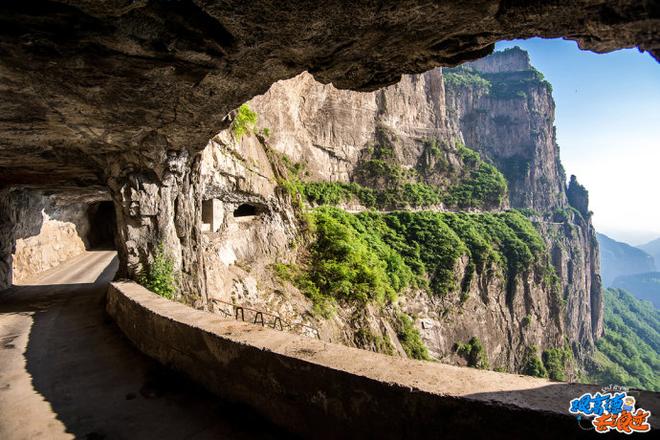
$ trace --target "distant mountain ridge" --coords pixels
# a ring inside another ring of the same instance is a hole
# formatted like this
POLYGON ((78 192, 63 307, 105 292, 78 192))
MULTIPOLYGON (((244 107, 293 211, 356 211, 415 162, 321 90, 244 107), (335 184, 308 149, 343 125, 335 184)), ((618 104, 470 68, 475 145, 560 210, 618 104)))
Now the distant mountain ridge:
POLYGON ((617 277, 656 271, 656 265, 653 257, 643 250, 625 243, 614 240, 607 236, 601 233, 597 233, 597 237, 600 249, 601 269, 601 278, 605 287, 610 287, 617 277))
POLYGON ((660 269, 660 254, 660 238, 651 241, 643 245, 636 246, 653 257, 656 263, 656 268, 660 269))
POLYGON ((660 272, 647 272, 645 273, 619 276, 612 283, 612 288, 625 289, 631 293, 640 300, 644 300, 652 302, 656 309, 660 309, 660 272))

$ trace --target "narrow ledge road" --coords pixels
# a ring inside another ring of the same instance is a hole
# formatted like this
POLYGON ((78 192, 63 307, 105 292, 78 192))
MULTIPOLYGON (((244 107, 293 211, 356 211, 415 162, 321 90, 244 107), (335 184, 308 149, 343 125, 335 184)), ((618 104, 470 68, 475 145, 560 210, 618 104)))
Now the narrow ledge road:
POLYGON ((0 440, 44 439, 163 439, 274 438, 280 436, 274 428, 249 410, 221 401, 181 376, 161 366, 135 349, 105 314, 105 292, 117 269, 116 253, 112 251, 89 251, 25 283, 0 292, 0 440))

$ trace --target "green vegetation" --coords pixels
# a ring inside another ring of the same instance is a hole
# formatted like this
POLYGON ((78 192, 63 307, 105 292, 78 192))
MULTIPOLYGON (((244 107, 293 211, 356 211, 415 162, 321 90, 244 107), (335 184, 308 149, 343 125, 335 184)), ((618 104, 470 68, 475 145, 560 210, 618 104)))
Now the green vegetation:
POLYGON ((369 328, 361 327, 355 333, 355 341, 358 347, 367 348, 373 348, 373 351, 390 355, 395 355, 396 350, 392 343, 387 335, 382 336, 374 334, 369 328))
MULTIPOLYGON (((304 182, 301 176, 304 167, 300 164, 295 164, 285 155, 277 155, 279 161, 287 168, 288 176, 279 180, 279 184, 295 198, 300 197, 313 205, 337 205, 356 201, 368 208, 381 209, 398 209, 414 207, 419 208, 437 206, 444 202, 450 207, 465 208, 481 208, 486 209, 500 206, 507 193, 506 179, 495 167, 482 161, 478 153, 459 144, 459 153, 467 171, 464 179, 452 187, 447 195, 440 187, 418 181, 419 175, 415 169, 405 169, 380 158, 387 158, 393 153, 383 147, 372 147, 372 157, 380 157, 362 162, 356 170, 356 175, 361 182, 370 182, 371 188, 354 182, 350 183, 322 181, 314 182, 304 182)), ((438 150, 437 141, 428 141, 427 146, 431 151, 438 150)))
POLYGON ((523 362, 522 373, 527 375, 544 378, 548 377, 548 373, 543 363, 538 355, 538 348, 535 346, 529 346, 525 351, 523 362))
POLYGON ((455 347, 456 352, 467 360, 468 366, 471 367, 481 369, 489 369, 489 362, 484 348, 480 340, 476 337, 472 337, 467 343, 463 344, 458 343, 455 347))
POLYGON ((231 130, 235 138, 239 141, 244 135, 253 131, 257 121, 257 113, 251 110, 248 104, 244 103, 238 109, 231 126, 231 130))
POLYGON ((376 190, 362 186, 356 183, 328 182, 300 182, 300 189, 307 201, 315 205, 336 205, 356 200, 368 208, 391 208, 422 207, 438 205, 443 201, 438 188, 422 183, 405 183, 392 189, 376 190))
POLYGON ((540 86, 545 87, 549 94, 552 92, 552 86, 544 77, 542 73, 532 67, 530 70, 513 72, 487 73, 482 73, 482 76, 491 83, 490 96, 500 99, 505 99, 526 98, 528 92, 532 89, 540 86))
POLYGON ((567 377, 567 369, 572 368, 573 358, 573 353, 569 345, 565 344, 562 348, 553 348, 545 350, 542 355, 543 364, 548 373, 548 377, 553 380, 565 381, 567 377))
POLYGON ((395 326, 395 330, 402 346, 409 358, 423 360, 431 360, 427 349, 423 342, 417 329, 414 325, 414 320, 407 315, 402 313, 398 315, 398 318, 395 326))
POLYGON ((463 208, 485 208, 500 207, 507 194, 507 183, 503 175, 493 166, 481 160, 479 154, 463 146, 459 146, 459 152, 467 170, 465 179, 449 189, 449 194, 444 194, 440 187, 418 182, 405 182, 415 176, 415 170, 406 170, 380 159, 369 160, 363 163, 357 172, 361 180, 371 180, 378 189, 373 189, 354 183, 330 182, 308 182, 296 181, 300 191, 307 201, 315 205, 335 205, 356 200, 368 208, 387 209, 396 209, 410 207, 419 207, 436 206, 444 202, 450 207, 463 208))
POLYGON ((356 168, 355 173, 357 180, 376 188, 383 188, 389 190, 395 190, 399 188, 406 182, 415 182, 419 177, 417 171, 413 168, 405 168, 397 164, 392 162, 393 157, 386 154, 382 148, 378 150, 378 154, 372 153, 372 159, 361 161, 356 168))
POLYGON ((660 379, 658 375, 660 371, 660 314, 650 303, 638 300, 626 291, 618 289, 606 289, 604 293, 605 297, 605 334, 597 343, 597 351, 593 357, 594 365, 590 380, 602 384, 616 384, 656 391, 660 391, 660 379))
POLYGON ((172 259, 165 254, 162 242, 158 247, 152 263, 138 277, 138 282, 146 288, 151 291, 170 300, 174 298, 176 291, 176 283, 174 271, 174 264, 172 259))
POLYGON ((458 258, 468 251, 466 247, 457 234, 443 221, 444 215, 439 213, 427 212, 397 212, 385 216, 390 234, 386 238, 403 256, 407 264, 419 277, 418 285, 426 285, 428 279, 431 292, 443 296, 457 287, 454 271, 458 258))
POLYGON ((545 88, 550 94, 552 91, 552 85, 544 78, 543 74, 533 67, 525 71, 489 73, 480 72, 468 66, 461 66, 454 68, 447 68, 443 69, 443 74, 446 86, 457 88, 460 87, 472 87, 485 89, 490 96, 499 99, 507 99, 526 98, 530 89, 541 86, 545 88))
POLYGON ((466 178, 456 185, 450 188, 445 201, 448 206, 459 208, 479 208, 500 207, 508 192, 506 179, 494 166, 483 161, 478 153, 459 144, 459 153, 466 168, 469 170, 466 178))
POLYGON ((373 190, 361 186, 355 183, 348 183, 320 181, 322 182, 309 182, 301 184, 302 192, 307 201, 315 205, 335 205, 349 202, 356 199, 370 207, 374 202, 375 198, 373 190))
POLYGON ((455 87, 480 87, 489 90, 491 86, 490 81, 474 69, 467 66, 461 66, 453 68, 443 68, 443 77, 446 84, 455 87))
POLYGON ((541 258, 544 248, 541 238, 530 222, 518 212, 468 214, 464 213, 412 212, 397 212, 386 214, 374 212, 351 214, 339 209, 325 206, 311 211, 310 216, 314 238, 304 265, 300 267, 276 266, 275 271, 281 278, 291 280, 317 304, 317 310, 326 316, 331 312, 331 305, 338 301, 376 302, 382 304, 392 300, 405 288, 414 287, 426 289, 432 294, 443 296, 459 287, 454 270, 461 255, 469 256, 468 275, 486 270, 515 277, 520 271, 529 270, 534 264, 547 264, 547 259, 541 258))

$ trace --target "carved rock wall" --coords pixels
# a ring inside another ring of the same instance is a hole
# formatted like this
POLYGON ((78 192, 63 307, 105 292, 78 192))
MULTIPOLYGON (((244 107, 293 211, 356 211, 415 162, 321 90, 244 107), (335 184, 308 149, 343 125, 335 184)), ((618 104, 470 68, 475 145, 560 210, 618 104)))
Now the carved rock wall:
MULTIPOLYGON (((159 247, 163 248, 165 255, 173 261, 179 290, 186 301, 195 302, 204 298, 205 292, 203 281, 203 262, 201 258, 201 221, 200 154, 183 149, 179 150, 156 147, 147 154, 134 154, 117 157, 108 164, 108 186, 117 210, 118 253, 120 262, 120 275, 136 279, 151 263, 159 247)), ((163 140, 156 137, 155 143, 163 140)))

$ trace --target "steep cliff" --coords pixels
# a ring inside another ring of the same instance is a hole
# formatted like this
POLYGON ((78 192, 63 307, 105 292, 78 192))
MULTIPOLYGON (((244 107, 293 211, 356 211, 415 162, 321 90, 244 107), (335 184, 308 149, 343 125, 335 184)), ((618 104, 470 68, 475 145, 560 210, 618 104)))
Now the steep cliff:
POLYGON ((550 86, 531 65, 525 52, 516 48, 455 69, 436 69, 420 75, 403 76, 401 83, 374 92, 354 93, 318 83, 308 74, 274 84, 267 93, 248 102, 259 118, 253 135, 238 136, 232 127, 215 138, 205 152, 202 164, 208 226, 204 236, 208 297, 252 306, 318 328, 323 338, 370 349, 422 358, 429 356, 446 362, 541 374, 552 364, 550 376, 565 377, 573 372, 572 354, 582 360, 602 331, 602 303, 598 273, 598 251, 590 219, 569 205, 553 127, 554 104, 550 86))
POLYGON ((546 211, 566 207, 565 177, 559 158, 559 149, 556 143, 554 129, 554 102, 552 98, 550 85, 537 70, 530 65, 527 53, 517 47, 493 54, 482 60, 452 69, 445 69, 448 106, 453 110, 452 119, 464 137, 465 143, 492 160, 509 180, 511 206, 546 211))

